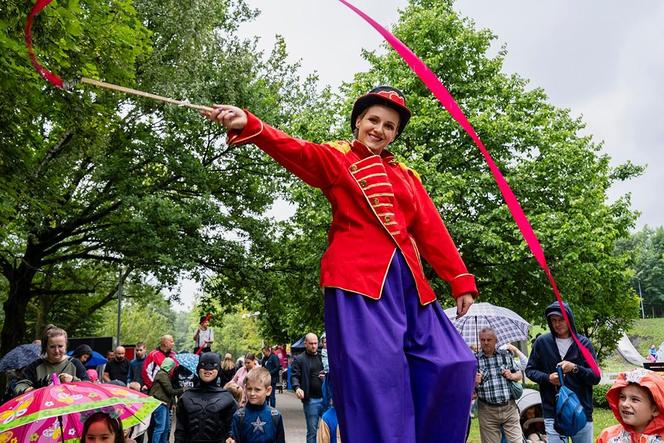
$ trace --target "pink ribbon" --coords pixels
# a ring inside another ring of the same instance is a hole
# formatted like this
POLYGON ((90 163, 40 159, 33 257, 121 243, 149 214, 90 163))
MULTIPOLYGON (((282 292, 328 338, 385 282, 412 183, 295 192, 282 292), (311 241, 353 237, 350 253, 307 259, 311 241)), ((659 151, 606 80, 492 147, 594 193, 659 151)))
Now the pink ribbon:
POLYGON ((52 0, 37 0, 37 1, 31 10, 27 18, 25 28, 25 41, 32 65, 41 76, 56 87, 63 89, 64 87, 64 82, 60 77, 43 67, 38 61, 34 52, 32 44, 32 35, 31 31, 33 18, 43 10, 52 0))
POLYGON ((375 28, 403 59, 411 69, 422 81, 438 100, 441 104, 471 137, 483 155, 513 217, 533 255, 547 276, 561 309, 562 315, 570 330, 572 337, 581 351, 586 361, 595 374, 599 376, 601 372, 591 352, 581 343, 572 327, 556 284, 548 266, 543 249, 516 197, 477 134, 450 93, 431 70, 403 43, 369 16, 345 0, 339 0, 375 28))

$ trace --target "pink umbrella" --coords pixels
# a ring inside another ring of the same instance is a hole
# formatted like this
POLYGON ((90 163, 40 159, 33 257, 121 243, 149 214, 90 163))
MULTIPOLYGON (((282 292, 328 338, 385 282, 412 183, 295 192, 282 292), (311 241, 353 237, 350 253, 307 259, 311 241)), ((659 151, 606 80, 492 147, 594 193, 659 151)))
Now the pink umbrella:
POLYGON ((128 388, 110 384, 95 384, 88 382, 78 382, 62 384, 57 383, 31 391, 11 400, 0 407, 0 443, 54 442, 77 443, 80 439, 83 427, 81 420, 81 413, 88 411, 102 410, 120 419, 125 429, 143 422, 160 404, 159 400, 128 388))

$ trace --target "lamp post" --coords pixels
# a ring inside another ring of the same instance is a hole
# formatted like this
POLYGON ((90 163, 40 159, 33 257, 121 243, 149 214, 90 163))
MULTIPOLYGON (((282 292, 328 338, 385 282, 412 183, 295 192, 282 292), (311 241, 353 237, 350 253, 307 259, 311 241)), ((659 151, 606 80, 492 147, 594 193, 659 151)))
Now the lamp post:
POLYGON ((645 318, 644 307, 643 299, 642 294, 640 280, 637 276, 638 291, 640 299, 640 303, 641 317, 643 319, 645 318))
POLYGON ((118 327, 115 338, 115 347, 120 346, 120 327, 122 323, 120 317, 122 313, 122 284, 123 280, 122 273, 122 268, 120 268, 120 277, 118 281, 118 287, 117 291, 118 295, 118 327))

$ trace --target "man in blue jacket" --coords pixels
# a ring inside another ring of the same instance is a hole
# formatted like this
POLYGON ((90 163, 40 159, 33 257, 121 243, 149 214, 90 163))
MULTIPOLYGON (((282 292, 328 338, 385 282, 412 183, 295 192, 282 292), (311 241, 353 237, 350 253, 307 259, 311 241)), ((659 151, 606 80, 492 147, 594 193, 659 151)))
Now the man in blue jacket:
MULTIPOLYGON (((592 387, 600 382, 600 377, 595 375, 584 359, 577 344, 573 341, 569 328, 565 322, 561 312, 559 304, 555 302, 546 308, 545 313, 551 333, 541 335, 535 342, 525 371, 528 378, 539 384, 548 443, 556 443, 565 442, 554 429, 555 405, 555 396, 560 385, 560 381, 556 369, 558 365, 563 369, 565 385, 577 395, 584 408, 588 422, 584 428, 571 438, 573 443, 593 443, 592 402, 592 387)), ((584 336, 576 334, 580 341, 596 358, 596 354, 590 341, 584 336)), ((565 310, 575 333, 574 317, 570 307, 564 302, 565 310)))

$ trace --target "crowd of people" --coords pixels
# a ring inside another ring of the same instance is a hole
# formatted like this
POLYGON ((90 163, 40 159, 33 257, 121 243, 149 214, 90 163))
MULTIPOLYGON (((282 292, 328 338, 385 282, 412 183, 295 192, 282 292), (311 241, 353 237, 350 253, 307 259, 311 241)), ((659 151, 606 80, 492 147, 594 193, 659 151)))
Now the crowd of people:
MULTIPOLYGON (((156 348, 148 353, 145 343, 136 343, 133 360, 126 359, 126 348, 118 346, 100 371, 103 377, 97 377, 97 370, 84 368, 94 352, 88 345, 81 345, 68 357, 66 331, 51 325, 45 329, 41 343, 42 356, 22 369, 17 380, 9 386, 15 396, 50 384, 55 373, 61 383, 80 381, 124 385, 158 399, 160 403, 147 422, 123 430, 121 421, 110 412, 95 410, 80 414, 83 425, 82 441, 147 442, 166 443, 173 434, 175 443, 194 442, 286 442, 284 421, 276 406, 276 391, 288 383, 289 388, 302 403, 308 443, 340 442, 340 426, 333 398, 325 335, 320 340, 311 332, 304 337, 304 351, 293 358, 286 354, 283 346, 263 346, 261 358, 249 352, 235 362, 231 354, 221 355, 211 351, 201 353, 194 374, 178 362, 172 336, 164 334, 156 348)), ((497 331, 488 327, 479 331, 479 347, 474 351, 478 362, 474 392, 482 443, 562 442, 587 443, 593 442, 593 412, 592 389, 601 380, 588 366, 571 335, 574 330, 574 314, 568 305, 563 305, 572 327, 565 322, 559 305, 555 302, 544 311, 551 332, 536 337, 528 357, 513 345, 497 346, 497 331), (556 393, 560 384, 558 366, 562 371, 566 385, 578 396, 587 420, 586 425, 572 436, 561 435, 556 426, 556 393), (540 403, 519 411, 516 402, 523 391, 513 386, 526 377, 539 385, 540 403)), ((653 371, 638 369, 620 375, 607 394, 608 401, 618 421, 616 425, 603 430, 598 441, 615 443, 658 440, 664 432, 664 416, 659 416, 664 404, 664 378, 653 371)), ((594 353, 592 345, 586 337, 577 334, 582 344, 594 353)))
MULTIPOLYGON (((169 335, 162 336, 157 347, 148 352, 145 342, 139 342, 133 347, 134 359, 126 359, 127 351, 123 345, 106 354, 107 362, 94 369, 85 367, 92 357, 94 350, 87 344, 79 345, 71 355, 67 354, 67 332, 50 324, 45 330, 40 341, 42 356, 17 371, 13 371, 13 378, 7 386, 5 400, 51 384, 55 373, 60 383, 80 382, 105 383, 125 386, 153 397, 159 401, 159 405, 145 422, 123 431, 121 421, 103 409, 81 414, 83 425, 82 442, 101 441, 167 443, 172 433, 176 442, 217 442, 230 443, 253 442, 286 442, 283 418, 276 408, 276 394, 293 378, 295 394, 306 404, 310 397, 321 397, 321 388, 325 375, 317 338, 314 334, 307 334, 307 355, 313 352, 317 361, 316 386, 307 382, 307 377, 303 377, 299 357, 294 360, 287 354, 284 346, 263 346, 260 360, 254 353, 249 352, 235 362, 232 355, 227 353, 222 357, 211 349, 200 353, 195 373, 191 371, 179 362, 174 349, 174 338, 169 335), (304 395, 300 382, 306 391, 304 395)), ((212 331, 202 318, 194 338, 196 350, 202 350, 211 345, 209 340, 202 344, 199 339, 203 328, 212 331)), ((312 426, 312 441, 316 441, 317 419, 307 418, 307 427, 312 426)), ((335 434, 327 429, 322 441, 335 441, 328 439, 335 434)), ((319 401, 319 416, 324 411, 319 401)))
MULTIPOLYGON (((325 340, 321 350, 315 333, 305 335, 305 351, 293 359, 286 376, 296 397, 302 401, 308 442, 342 440, 346 442, 461 442, 467 438, 473 397, 476 401, 482 443, 535 441, 591 443, 593 434, 592 389, 600 380, 583 357, 578 342, 595 355, 590 340, 576 333, 571 307, 553 304, 544 311, 551 332, 536 338, 528 358, 515 350, 497 348, 497 331, 488 327, 479 332, 480 343, 474 354, 440 306, 421 262, 426 260, 437 275, 449 285, 458 318, 466 315, 478 294, 475 278, 468 270, 418 172, 397 161, 387 147, 401 135, 412 116, 402 92, 390 86, 378 86, 355 100, 350 117, 351 142, 314 143, 289 136, 246 110, 230 105, 216 105, 202 115, 228 130, 228 145, 254 144, 302 181, 321 190, 333 208, 328 247, 321 261, 321 286, 324 290, 325 340), (556 409, 556 396, 563 382, 578 398, 586 423, 571 436, 561 435, 556 409), (540 386, 541 406, 527 409, 525 422, 517 409, 523 374, 540 386)), ((157 348, 148 353, 144 343, 136 344, 136 359, 128 361, 122 345, 110 353, 100 379, 108 383, 126 383, 160 400, 147 433, 150 442, 167 443, 174 409, 176 442, 285 442, 283 419, 276 408, 276 391, 281 387, 285 365, 284 349, 264 347, 261 359, 249 351, 236 366, 231 355, 221 356, 211 351, 215 336, 204 315, 194 336, 194 352, 200 355, 195 372, 178 363, 172 336, 163 335, 157 348)), ((620 424, 601 433, 605 442, 632 442, 635 434, 661 441, 664 429, 660 415, 664 384, 658 374, 640 371, 627 374, 611 389, 609 401, 620 424)), ((67 332, 52 326, 44 333, 41 358, 27 366, 13 388, 17 394, 47 385, 55 373, 62 383, 97 380, 83 366, 91 354, 88 348, 77 349, 71 359, 66 356, 67 332)), ((83 441, 94 441, 100 435, 123 442, 121 422, 101 412, 86 419, 83 441)))

